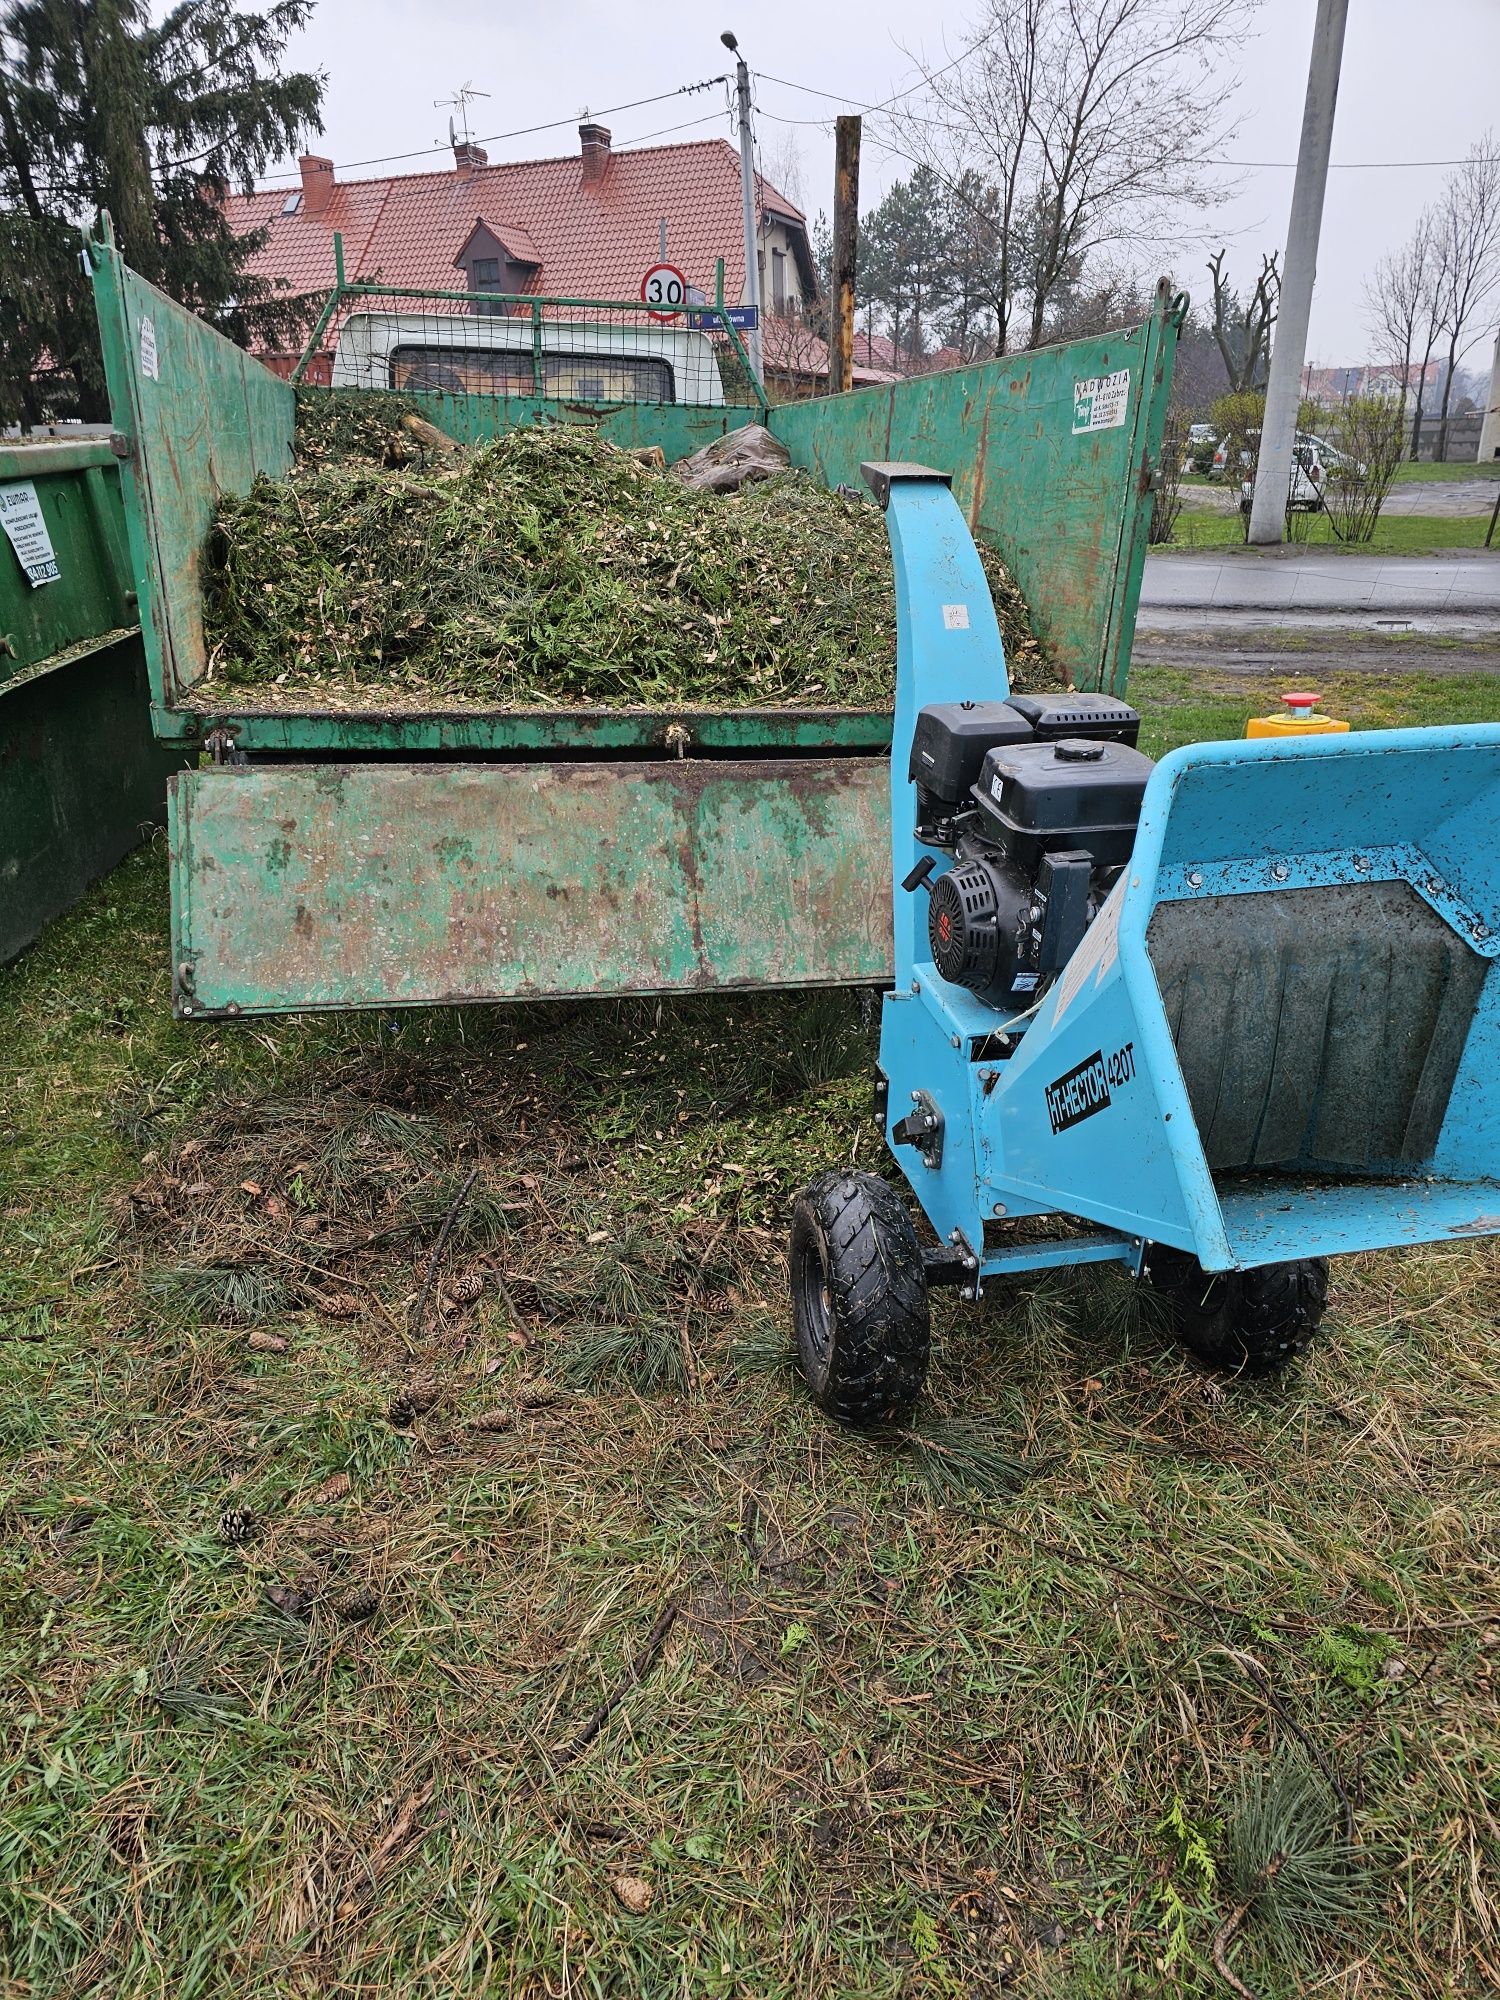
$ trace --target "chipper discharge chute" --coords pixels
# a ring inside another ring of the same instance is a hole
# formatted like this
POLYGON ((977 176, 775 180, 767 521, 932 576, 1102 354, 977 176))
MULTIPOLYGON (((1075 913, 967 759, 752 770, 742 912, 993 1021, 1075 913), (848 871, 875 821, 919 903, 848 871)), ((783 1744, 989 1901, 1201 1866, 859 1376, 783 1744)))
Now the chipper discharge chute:
POLYGON ((926 1373, 929 1284, 954 1283, 976 1298, 985 1277, 1088 1261, 1118 1261, 1168 1294, 1184 1341, 1207 1360, 1251 1373, 1277 1368, 1307 1345, 1325 1305, 1328 1255, 1500 1231, 1500 725, 1191 745, 1154 765, 1135 748, 1139 716, 1109 695, 1010 696, 999 636, 972 541, 943 476, 917 465, 864 468, 887 514, 900 606, 898 680, 891 772, 895 984, 884 1000, 878 1095, 886 1137, 939 1241, 923 1249, 905 1205, 885 1180, 841 1169, 822 1175, 795 1204, 790 1281, 800 1360, 816 1400, 845 1421, 875 1421, 910 1406, 926 1373))

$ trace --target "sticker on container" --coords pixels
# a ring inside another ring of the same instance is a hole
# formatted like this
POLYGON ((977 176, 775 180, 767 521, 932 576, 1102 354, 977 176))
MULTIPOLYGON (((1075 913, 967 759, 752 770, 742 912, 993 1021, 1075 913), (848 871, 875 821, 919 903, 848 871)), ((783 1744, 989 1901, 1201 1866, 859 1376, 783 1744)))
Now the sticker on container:
POLYGON ((159 364, 156 334, 153 321, 148 315, 141 319, 140 332, 140 365, 142 374, 153 380, 159 380, 159 364))
POLYGON ((34 484, 30 480, 0 486, 0 522, 33 588, 59 579, 60 570, 34 484))
POLYGON ((1126 368, 1103 377, 1074 380, 1073 434, 1077 435, 1120 427, 1126 422, 1131 372, 1126 368))
POLYGON ((944 604, 942 608, 944 627, 950 630, 969 630, 969 613, 967 604, 944 604))

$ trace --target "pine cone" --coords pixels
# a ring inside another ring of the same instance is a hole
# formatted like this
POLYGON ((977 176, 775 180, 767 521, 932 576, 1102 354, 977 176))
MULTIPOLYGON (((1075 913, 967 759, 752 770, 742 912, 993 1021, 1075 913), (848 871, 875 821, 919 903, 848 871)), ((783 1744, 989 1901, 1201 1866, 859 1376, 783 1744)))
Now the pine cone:
POLYGON ((357 1586, 332 1601, 332 1608, 337 1617, 352 1622, 365 1622, 374 1616, 379 1608, 379 1598, 368 1586, 357 1586))
POLYGON ((431 1409, 439 1399, 440 1389, 436 1377, 427 1372, 412 1377, 397 1390, 391 1400, 388 1411, 390 1422, 398 1428, 404 1428, 416 1418, 431 1409))
POLYGON ((350 1319, 358 1317, 363 1310, 359 1297, 349 1292, 340 1292, 329 1295, 321 1301, 322 1311, 325 1317, 336 1319, 350 1319))
POLYGON ((454 1304, 459 1306, 471 1304, 480 1297, 484 1289, 484 1277, 478 1270, 473 1269, 453 1275, 446 1288, 447 1294, 454 1304))
POLYGON ((555 1385, 547 1381, 533 1378, 521 1380, 515 1384, 513 1392, 517 1406, 526 1409, 541 1409, 549 1407, 559 1401, 559 1393, 555 1385))
POLYGON ((511 1427, 513 1420, 512 1412, 508 1407, 497 1406, 476 1415, 469 1422, 468 1427, 471 1431, 491 1433, 503 1431, 511 1427))
POLYGON ((220 1537, 228 1544, 241 1545, 251 1540, 259 1531, 261 1524, 255 1512, 247 1507, 234 1506, 227 1509, 222 1513, 218 1524, 220 1537))

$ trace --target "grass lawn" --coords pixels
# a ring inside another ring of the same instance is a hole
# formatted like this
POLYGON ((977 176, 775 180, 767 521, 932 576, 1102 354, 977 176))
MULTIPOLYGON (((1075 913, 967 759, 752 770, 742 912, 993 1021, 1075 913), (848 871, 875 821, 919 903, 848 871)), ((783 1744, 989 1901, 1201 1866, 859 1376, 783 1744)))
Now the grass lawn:
MULTIPOLYGON (((1263 2000, 1479 1994, 1500 1983, 1500 1351, 1500 1252, 1485 1240, 1340 1263, 1324 1342, 1280 1384, 1221 1383, 1187 1364, 1147 1295, 1098 1272, 993 1287, 978 1309, 937 1295, 935 1373, 913 1434, 864 1440, 822 1422, 786 1367, 783 1236, 793 1193, 828 1162, 880 1163, 867 1097, 874 1033, 857 995, 731 998, 177 1026, 167 1014, 166 865, 159 845, 127 861, 0 980, 0 1675, 0 1995, 107 1996, 853 1996, 1205 1996, 1226 1992, 1213 1951, 1263 2000)), ((1140 673, 1148 746, 1240 729, 1283 685, 1140 673)), ((1361 721, 1500 714, 1497 681, 1329 683, 1328 707, 1361 721)))
MULTIPOLYGON (((1473 517, 1388 516, 1381 518, 1371 539, 1361 544, 1339 542, 1326 515, 1294 515, 1289 542, 1294 545, 1305 544, 1336 553, 1388 555, 1431 555, 1438 550, 1482 549, 1489 515, 1473 517)), ((1232 550, 1246 547, 1240 514, 1184 505, 1175 524, 1172 544, 1162 546, 1162 552, 1200 548, 1232 550)))
MULTIPOLYGON (((1289 648, 1280 675, 1259 677, 1162 667, 1135 668, 1130 677, 1130 697, 1143 713, 1142 747, 1156 758, 1183 743, 1242 735, 1249 716, 1282 712, 1281 694, 1300 685, 1296 650, 1289 648)), ((1457 674, 1432 677, 1399 671, 1399 641, 1391 641, 1392 667, 1379 673, 1313 674, 1309 684, 1321 695, 1320 712, 1350 722, 1356 728, 1392 728, 1417 722, 1435 726, 1500 720, 1500 680, 1493 674, 1457 674)), ((1295 636, 1273 632, 1256 639, 1270 650, 1279 650, 1275 641, 1295 636)))
POLYGON ((1403 462, 1396 473, 1396 483, 1448 482, 1475 479, 1500 480, 1500 460, 1493 459, 1479 462, 1403 462))
MULTIPOLYGON (((1477 462, 1417 462, 1403 461, 1396 472, 1396 484, 1460 481, 1474 479, 1500 480, 1500 459, 1477 462)), ((1224 479, 1196 473, 1181 474, 1181 484, 1185 487, 1224 487, 1224 479)))

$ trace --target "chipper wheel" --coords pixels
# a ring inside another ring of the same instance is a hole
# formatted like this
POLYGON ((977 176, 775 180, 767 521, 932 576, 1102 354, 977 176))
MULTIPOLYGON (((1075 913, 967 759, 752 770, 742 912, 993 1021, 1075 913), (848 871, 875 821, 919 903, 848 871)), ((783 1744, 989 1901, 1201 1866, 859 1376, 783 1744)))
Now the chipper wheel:
POLYGON ((1246 1376, 1268 1375, 1284 1368, 1308 1348, 1318 1328, 1327 1302, 1328 1268, 1326 1259, 1304 1259, 1230 1273, 1210 1274, 1188 1253, 1153 1244, 1146 1253, 1145 1276, 1172 1308, 1177 1336, 1192 1353, 1208 1364, 1246 1376))
POLYGON ((891 1185, 867 1173, 839 1170, 822 1174, 795 1202, 791 1231, 790 1282, 799 1364, 816 1404, 832 1418, 855 1427, 905 1416, 918 1397, 927 1373, 930 1332, 926 1277, 921 1249, 906 1206, 891 1185))

